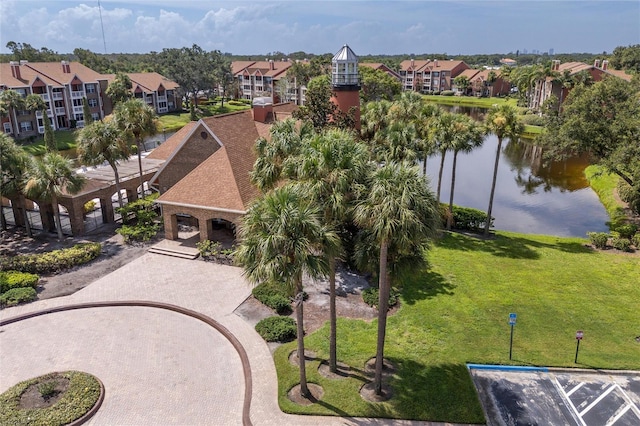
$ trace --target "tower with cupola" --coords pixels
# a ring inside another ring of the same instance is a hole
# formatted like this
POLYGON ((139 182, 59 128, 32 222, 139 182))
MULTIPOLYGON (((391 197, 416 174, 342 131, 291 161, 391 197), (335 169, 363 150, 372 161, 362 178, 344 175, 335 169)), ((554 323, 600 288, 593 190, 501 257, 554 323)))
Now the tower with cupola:
POLYGON ((331 100, 338 108, 342 112, 346 114, 353 110, 355 121, 355 125, 358 130, 360 129, 360 103, 359 92, 361 87, 358 69, 358 58, 349 46, 345 44, 332 58, 332 70, 331 74, 332 92, 331 100))

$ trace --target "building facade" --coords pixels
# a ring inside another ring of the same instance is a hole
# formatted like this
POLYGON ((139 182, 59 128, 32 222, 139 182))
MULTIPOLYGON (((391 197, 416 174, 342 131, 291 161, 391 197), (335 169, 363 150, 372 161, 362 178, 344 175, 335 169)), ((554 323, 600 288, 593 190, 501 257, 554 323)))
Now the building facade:
POLYGON ((404 91, 416 91, 425 94, 449 90, 453 90, 453 79, 466 69, 470 69, 468 65, 462 61, 446 60, 421 60, 409 59, 401 62, 400 69, 398 73, 401 77, 402 85, 404 91))
MULTIPOLYGON (((0 91, 12 89, 24 98, 31 94, 39 95, 46 104, 46 113, 54 130, 83 127, 85 122, 83 103, 86 98, 93 120, 99 120, 112 112, 113 104, 105 92, 109 84, 116 76, 99 74, 78 62, 62 61, 58 63, 31 63, 27 61, 0 63, 0 91)), ((134 97, 142 98, 159 113, 164 113, 182 109, 177 93, 178 85, 156 73, 129 74, 133 84, 132 91, 134 97)), ((44 133, 43 113, 39 111, 29 111, 23 108, 13 108, 1 119, 2 131, 18 139, 34 137, 44 133)))

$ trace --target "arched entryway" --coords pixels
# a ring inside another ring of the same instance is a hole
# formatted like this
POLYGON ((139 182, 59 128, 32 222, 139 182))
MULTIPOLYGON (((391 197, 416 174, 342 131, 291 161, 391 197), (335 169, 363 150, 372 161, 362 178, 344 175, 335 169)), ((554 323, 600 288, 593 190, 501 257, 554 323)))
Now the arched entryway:
POLYGON ((207 239, 213 241, 220 242, 222 249, 228 249, 233 247, 235 243, 236 233, 236 227, 234 223, 220 218, 214 218, 206 220, 207 234, 207 239))

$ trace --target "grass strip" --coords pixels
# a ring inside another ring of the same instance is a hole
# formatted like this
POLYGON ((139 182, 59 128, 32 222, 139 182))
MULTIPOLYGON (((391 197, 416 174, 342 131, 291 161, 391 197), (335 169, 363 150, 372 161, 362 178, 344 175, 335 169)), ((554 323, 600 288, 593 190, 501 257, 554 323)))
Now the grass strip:
POLYGON ((620 178, 616 174, 606 172, 603 167, 596 165, 590 165, 584 171, 586 179, 593 190, 595 191, 606 210, 613 223, 625 216, 623 207, 619 202, 614 195, 620 178))

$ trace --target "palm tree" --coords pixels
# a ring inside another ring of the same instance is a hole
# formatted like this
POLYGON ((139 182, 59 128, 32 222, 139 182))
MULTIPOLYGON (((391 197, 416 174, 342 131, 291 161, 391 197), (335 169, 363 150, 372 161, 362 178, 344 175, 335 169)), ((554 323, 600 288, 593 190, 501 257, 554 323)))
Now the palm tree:
POLYGON ((116 124, 121 130, 130 134, 134 139, 136 144, 140 178, 140 185, 143 198, 144 196, 144 183, 141 156, 142 147, 144 137, 153 135, 157 132, 156 123, 155 121, 157 117, 153 108, 139 99, 129 99, 116 105, 114 112, 114 116, 116 124))
POLYGON ((11 112, 13 112, 14 134, 15 132, 16 138, 19 134, 19 129, 16 112, 24 107, 24 98, 16 91, 11 89, 7 89, 0 93, 0 111, 3 116, 7 116, 11 119, 11 112))
MULTIPOLYGON (((296 175, 298 182, 303 183, 305 190, 311 197, 314 203, 320 206, 324 213, 324 222, 334 229, 340 229, 348 219, 352 203, 355 197, 354 187, 358 182, 362 182, 365 175, 368 162, 368 154, 366 146, 355 141, 353 135, 343 130, 333 129, 310 139, 307 149, 297 158, 292 158, 288 163, 297 168, 296 175)), ((336 281, 336 263, 339 252, 330 244, 323 249, 326 254, 329 268, 330 320, 330 340, 329 361, 330 371, 335 373, 337 369, 337 348, 336 281)))
POLYGON ((502 142, 505 137, 514 140, 518 139, 524 130, 524 126, 520 122, 517 116, 517 112, 515 108, 505 104, 502 104, 491 109, 487 115, 485 121, 486 132, 495 134, 498 140, 490 196, 484 232, 485 236, 488 236, 492 218, 491 216, 499 163, 501 152, 502 142))
MULTIPOLYGON (((24 196, 24 187, 25 173, 29 166, 30 158, 26 152, 19 147, 12 138, 4 134, 0 134, 0 196, 9 197, 17 195, 18 196, 25 224, 26 233, 31 238, 32 232, 26 208, 26 200, 24 196)), ((7 230, 7 225, 3 210, 0 210, 0 223, 3 230, 7 230)))
POLYGON ((379 248, 379 285, 378 330, 374 385, 376 394, 382 395, 382 375, 388 304, 390 289, 390 272, 388 259, 393 258, 397 259, 405 255, 413 255, 414 259, 424 259, 421 251, 435 234, 439 220, 437 203, 433 195, 427 188, 416 167, 391 162, 376 169, 369 177, 369 187, 364 198, 355 206, 354 217, 355 223, 366 231, 379 248))
POLYGON ((426 178, 427 164, 428 157, 434 153, 436 146, 432 129, 433 125, 437 120, 438 116, 442 113, 442 109, 438 106, 434 104, 426 104, 421 109, 417 118, 416 125, 416 130, 418 134, 418 140, 416 146, 418 153, 418 158, 423 161, 423 174, 426 178))
POLYGON ((437 191, 436 195, 438 202, 440 201, 441 185, 445 159, 447 151, 452 150, 456 134, 456 126, 458 114, 454 113, 444 112, 437 117, 433 124, 433 136, 435 143, 435 149, 441 154, 438 178, 437 191))
POLYGON ((45 148, 49 152, 57 151, 57 146, 47 111, 47 105, 40 95, 36 94, 30 94, 25 99, 24 103, 27 110, 36 112, 37 111, 42 111, 42 118, 45 130, 44 135, 45 148))
POLYGON ((48 152, 40 159, 36 159, 27 173, 27 181, 25 185, 25 191, 27 195, 34 198, 51 202, 53 209, 59 241, 63 239, 60 215, 58 203, 59 197, 65 192, 71 194, 77 193, 82 187, 84 183, 84 178, 74 173, 72 162, 58 153, 52 152, 48 152))
POLYGON ((385 100, 380 100, 382 101, 369 102, 364 105, 361 116, 361 138, 364 140, 371 141, 380 130, 388 125, 387 118, 388 113, 391 106, 392 102, 385 100))
POLYGON ((449 206, 449 213, 447 217, 447 229, 451 230, 453 215, 453 204, 455 185, 457 158, 458 152, 470 152, 477 147, 481 146, 484 140, 484 135, 481 126, 477 124, 475 120, 468 116, 463 114, 456 115, 455 130, 455 136, 451 148, 453 151, 453 156, 452 173, 449 206))
POLYGON ((328 271, 327 258, 322 251, 322 245, 332 241, 337 245, 338 237, 323 224, 323 216, 319 206, 313 204, 306 195, 302 193, 298 187, 290 184, 272 191, 257 200, 244 217, 240 232, 240 245, 236 252, 236 260, 244 269, 244 273, 251 282, 257 283, 265 281, 283 282, 295 291, 297 327, 298 356, 299 362, 301 395, 307 399, 310 395, 306 378, 304 349, 303 302, 303 289, 302 278, 304 273, 315 279, 325 276, 328 271))
POLYGON ((80 130, 77 135, 79 161, 83 164, 93 166, 101 164, 106 161, 111 167, 114 173, 115 182, 118 198, 119 208, 124 207, 120 186, 120 181, 117 162, 128 159, 130 154, 128 142, 125 138, 126 134, 120 131, 113 122, 108 122, 96 121, 80 130))
POLYGON ((315 133, 313 127, 309 122, 303 122, 299 127, 295 120, 291 119, 287 119, 282 121, 278 121, 273 124, 270 129, 270 140, 262 137, 256 141, 257 160, 251 173, 251 180, 261 191, 265 192, 273 188, 282 177, 284 161, 289 157, 296 156, 302 148, 303 141, 315 133))

